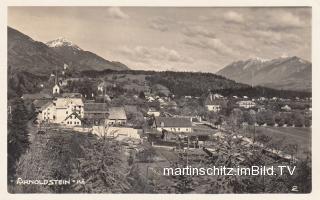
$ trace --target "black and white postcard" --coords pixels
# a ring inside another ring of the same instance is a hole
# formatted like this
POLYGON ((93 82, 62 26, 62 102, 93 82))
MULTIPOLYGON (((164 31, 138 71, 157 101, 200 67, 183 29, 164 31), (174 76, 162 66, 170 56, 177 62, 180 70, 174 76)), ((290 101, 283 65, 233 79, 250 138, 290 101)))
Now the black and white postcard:
POLYGON ((312 117, 315 111, 313 105, 313 87, 319 87, 313 82, 312 75, 317 72, 316 55, 312 48, 320 36, 312 33, 319 28, 313 26, 313 19, 319 24, 319 15, 311 3, 293 5, 283 4, 279 1, 277 5, 239 5, 231 6, 192 4, 167 5, 93 4, 28 4, 18 3, 6 5, 6 24, 2 24, 6 38, 3 47, 6 58, 2 71, 4 81, 2 99, 6 100, 6 113, 2 113, 5 125, 2 130, 3 140, 7 147, 2 155, 6 167, 4 176, 6 198, 15 198, 20 195, 43 194, 111 194, 118 198, 123 194, 140 194, 141 198, 147 194, 170 194, 173 199, 178 194, 207 194, 196 198, 229 198, 228 194, 233 194, 233 199, 242 194, 261 195, 270 194, 295 196, 310 199, 317 190, 314 178, 319 170, 312 166, 314 157, 320 152, 313 150, 312 140, 316 146, 314 127, 317 122, 312 117))

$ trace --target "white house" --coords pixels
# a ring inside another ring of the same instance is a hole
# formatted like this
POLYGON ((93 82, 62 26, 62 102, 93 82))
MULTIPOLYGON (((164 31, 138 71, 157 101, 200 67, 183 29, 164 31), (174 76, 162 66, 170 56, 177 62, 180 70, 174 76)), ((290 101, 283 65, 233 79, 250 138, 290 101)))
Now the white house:
POLYGON ((214 95, 211 93, 210 92, 206 100, 205 101, 205 107, 206 107, 208 111, 217 112, 219 112, 222 108, 223 103, 224 103, 221 95, 216 94, 214 95))
POLYGON ((54 123, 56 119, 56 111, 53 103, 52 102, 48 102, 39 108, 38 119, 39 121, 43 121, 51 123, 54 123))
POLYGON ((171 132, 177 133, 181 133, 186 132, 184 133, 189 133, 193 131, 191 119, 189 118, 168 117, 156 117, 153 123, 152 128, 153 128, 160 132, 164 130, 171 132))
POLYGON ((52 103, 55 105, 56 111, 56 123, 60 123, 64 121, 69 115, 73 113, 77 113, 82 119, 84 115, 84 104, 81 98, 58 98, 52 103))
POLYGON ((58 84, 55 84, 53 88, 53 94, 60 94, 60 86, 59 88, 58 84))
POLYGON ((74 112, 75 113, 71 113, 62 123, 67 126, 81 126, 82 123, 80 115, 78 115, 78 114, 74 112))
POLYGON ((237 103, 239 107, 246 108, 251 108, 256 106, 256 103, 252 101, 248 100, 244 101, 238 101, 237 103))
POLYGON ((154 108, 153 107, 149 108, 149 109, 147 113, 149 116, 153 116, 152 115, 156 117, 160 116, 160 111, 158 111, 154 108))
POLYGON ((65 124, 66 119, 71 115, 77 114, 78 118, 82 119, 84 115, 84 106, 83 102, 81 98, 64 98, 58 97, 56 100, 48 102, 39 108, 38 119, 40 121, 44 121, 50 123, 56 123, 65 124))
POLYGON ((286 111, 291 111, 291 107, 287 105, 284 106, 280 108, 283 110, 286 111))

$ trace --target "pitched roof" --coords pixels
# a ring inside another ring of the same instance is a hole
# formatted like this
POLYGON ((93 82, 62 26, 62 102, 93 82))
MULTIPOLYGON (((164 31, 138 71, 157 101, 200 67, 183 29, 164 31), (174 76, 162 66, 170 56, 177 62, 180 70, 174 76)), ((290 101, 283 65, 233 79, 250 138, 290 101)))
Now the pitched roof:
POLYGON ((83 102, 81 98, 58 98, 54 101, 56 105, 56 108, 68 108, 66 107, 70 104, 80 105, 83 105, 83 102))
POLYGON ((53 97, 49 94, 41 93, 35 93, 33 94, 23 94, 21 98, 25 100, 29 100, 30 98, 30 100, 41 99, 49 99, 53 97))
POLYGON ((108 119, 127 119, 125 111, 123 107, 111 107, 109 110, 109 115, 108 119))
POLYGON ((35 108, 40 108, 44 106, 50 102, 51 104, 51 100, 47 99, 37 99, 33 101, 33 104, 35 108))
POLYGON ((67 116, 65 120, 66 120, 72 116, 75 115, 77 119, 78 118, 80 121, 81 119, 80 115, 75 112, 74 112, 72 113, 71 114, 67 116))
POLYGON ((220 96, 222 95, 214 94, 214 96, 211 92, 206 99, 205 101, 205 105, 220 105, 224 103, 224 101, 220 96))
POLYGON ((161 127, 162 122, 164 126, 165 127, 192 127, 192 124, 190 118, 180 118, 176 117, 172 118, 168 117, 157 117, 156 116, 155 121, 157 127, 161 127))
POLYGON ((104 113, 108 112, 108 108, 107 104, 103 103, 84 103, 84 112, 91 113, 104 113))
POLYGON ((61 96, 67 98, 65 97, 74 98, 81 98, 82 96, 82 94, 78 93, 62 93, 61 96))

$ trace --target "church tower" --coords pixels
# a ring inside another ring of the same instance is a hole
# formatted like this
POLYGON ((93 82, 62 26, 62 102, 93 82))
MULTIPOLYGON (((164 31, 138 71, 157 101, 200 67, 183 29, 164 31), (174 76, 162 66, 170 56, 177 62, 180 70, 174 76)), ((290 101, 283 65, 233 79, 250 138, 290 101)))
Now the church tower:
POLYGON ((55 84, 53 88, 53 95, 61 94, 60 93, 60 88, 58 84, 58 77, 57 70, 56 68, 55 82, 55 84))

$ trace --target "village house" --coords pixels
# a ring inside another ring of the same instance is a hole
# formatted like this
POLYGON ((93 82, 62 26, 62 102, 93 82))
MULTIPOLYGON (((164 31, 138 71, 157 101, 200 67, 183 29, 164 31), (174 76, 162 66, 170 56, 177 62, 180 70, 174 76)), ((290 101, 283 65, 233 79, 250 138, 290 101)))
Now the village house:
POLYGON ((220 95, 214 95, 210 92, 208 96, 205 101, 205 107, 206 107, 208 111, 217 112, 219 112, 222 108, 223 103, 224 103, 223 99, 221 99, 220 95))
POLYGON ((169 98, 168 101, 164 101, 163 99, 163 101, 159 101, 160 103, 160 108, 173 109, 173 110, 177 109, 177 103, 169 98))
POLYGON ((37 117, 39 121, 44 121, 50 123, 55 123, 56 117, 56 112, 54 104, 53 105, 52 101, 49 101, 41 105, 37 105, 38 108, 36 110, 38 111, 38 115, 37 117))
POLYGON ((86 125, 104 125, 105 123, 105 121, 108 117, 108 108, 107 104, 103 103, 86 102, 88 103, 84 103, 84 120, 83 120, 86 125))
POLYGON ((157 111, 154 107, 150 107, 147 112, 147 113, 149 116, 153 116, 157 117, 160 116, 160 111, 157 111))
POLYGON ((104 81, 102 82, 99 84, 98 83, 97 90, 100 92, 104 92, 105 88, 107 87, 107 83, 104 81))
POLYGON ((286 105, 282 107, 281 106, 281 110, 287 111, 291 111, 291 107, 287 105, 286 105))
POLYGON ((38 116, 38 120, 40 121, 44 121, 50 123, 56 123, 65 124, 66 121, 70 115, 76 113, 78 116, 78 118, 83 118, 84 113, 83 110, 83 102, 81 98, 63 98, 59 97, 55 99, 55 100, 44 103, 42 103, 42 106, 37 105, 38 116))
POLYGON ((75 113, 72 113, 61 123, 67 126, 80 126, 82 125, 82 121, 80 115, 78 113, 74 112, 75 113))
POLYGON ((82 99, 83 98, 62 98, 60 97, 53 101, 56 111, 56 118, 55 122, 58 123, 62 123, 67 117, 73 113, 77 113, 80 117, 81 118, 83 118, 84 114, 84 105, 82 99))
POLYGON ((248 100, 244 101, 238 101, 237 104, 239 107, 246 108, 246 109, 255 107, 256 105, 256 103, 252 101, 248 100))
POLYGON ((109 110, 109 115, 106 121, 107 125, 111 126, 115 126, 124 125, 127 123, 127 118, 126 113, 123 107, 111 107, 109 110))
POLYGON ((193 131, 191 119, 189 118, 168 117, 155 117, 155 119, 153 123, 152 128, 157 130, 157 131, 161 132, 164 130, 165 130, 169 132, 180 133, 189 133, 193 131))

